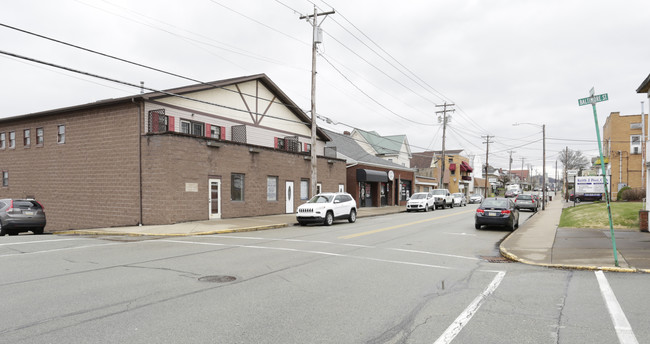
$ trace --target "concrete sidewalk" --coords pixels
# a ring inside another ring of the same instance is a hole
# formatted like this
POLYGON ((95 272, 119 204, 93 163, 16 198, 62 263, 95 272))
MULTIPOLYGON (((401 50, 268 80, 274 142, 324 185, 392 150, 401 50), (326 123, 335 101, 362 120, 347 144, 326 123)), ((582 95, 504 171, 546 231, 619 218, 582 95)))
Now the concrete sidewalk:
POLYGON ((630 272, 643 272, 650 273, 650 233, 632 230, 615 229, 614 234, 617 248, 618 266, 615 265, 614 251, 609 229, 596 229, 564 228, 558 227, 563 207, 568 204, 559 198, 548 203, 545 211, 539 211, 504 240, 500 246, 501 254, 510 259, 529 264, 549 267, 630 272))

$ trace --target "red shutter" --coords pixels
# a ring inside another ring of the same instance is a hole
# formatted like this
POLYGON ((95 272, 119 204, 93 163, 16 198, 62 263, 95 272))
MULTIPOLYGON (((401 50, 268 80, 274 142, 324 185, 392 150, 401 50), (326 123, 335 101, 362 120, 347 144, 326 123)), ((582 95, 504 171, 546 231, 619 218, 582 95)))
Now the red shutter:
POLYGON ((172 116, 168 116, 168 131, 169 131, 173 132, 175 127, 174 124, 174 117, 172 116))
POLYGON ((151 115, 151 128, 149 128, 149 132, 153 132, 154 133, 159 131, 159 116, 158 112, 152 112, 151 115))
POLYGON ((279 138, 275 137, 274 140, 274 148, 277 149, 278 147, 278 142, 279 138))
POLYGON ((206 123, 205 126, 205 136, 207 137, 211 137, 211 125, 206 123))
POLYGON ((304 143, 304 152, 308 152, 308 146, 309 144, 308 143, 304 143))
POLYGON ((226 138, 226 129, 223 125, 220 129, 220 138, 221 140, 225 140, 226 138))

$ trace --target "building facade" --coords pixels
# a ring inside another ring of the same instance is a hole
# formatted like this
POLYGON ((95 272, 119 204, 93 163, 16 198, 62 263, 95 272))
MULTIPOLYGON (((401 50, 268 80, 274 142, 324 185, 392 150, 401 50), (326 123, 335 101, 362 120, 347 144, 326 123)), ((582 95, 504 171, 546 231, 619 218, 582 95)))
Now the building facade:
MULTIPOLYGON (((0 169, 3 177, 0 198, 35 198, 44 205, 48 219, 47 231, 134 225, 165 224, 198 220, 290 213, 300 204, 311 197, 311 120, 265 75, 261 74, 158 92, 137 95, 26 115, 0 119, 0 169)), ((346 187, 346 168, 344 160, 323 156, 327 135, 319 130, 317 134, 317 183, 321 191, 337 191, 346 187)))
POLYGON ((612 189, 612 198, 615 199, 618 190, 625 186, 636 188, 640 188, 645 187, 644 154, 645 148, 644 127, 648 125, 648 115, 630 115, 622 115, 618 112, 612 112, 608 117, 603 127, 603 153, 606 157, 606 161, 609 162, 607 172, 611 177, 612 189))

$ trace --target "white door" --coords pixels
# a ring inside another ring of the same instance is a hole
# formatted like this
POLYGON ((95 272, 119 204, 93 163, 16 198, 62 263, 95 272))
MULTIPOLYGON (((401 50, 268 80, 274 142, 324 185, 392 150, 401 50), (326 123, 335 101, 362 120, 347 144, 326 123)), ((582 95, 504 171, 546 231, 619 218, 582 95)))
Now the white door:
POLYGON ((217 179, 209 179, 209 219, 221 219, 221 180, 217 179))
POLYGON ((293 181, 288 181, 287 180, 285 189, 286 207, 286 213, 293 213, 294 211, 294 185, 293 181))

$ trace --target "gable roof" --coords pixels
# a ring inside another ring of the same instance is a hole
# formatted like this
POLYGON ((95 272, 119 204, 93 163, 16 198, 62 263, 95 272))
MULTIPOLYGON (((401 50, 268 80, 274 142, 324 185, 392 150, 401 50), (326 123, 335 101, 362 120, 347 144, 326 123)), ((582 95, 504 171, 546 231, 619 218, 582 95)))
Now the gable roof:
POLYGON ((359 129, 355 129, 365 140, 369 144, 370 144, 377 154, 382 155, 396 155, 400 153, 402 146, 406 140, 406 135, 381 136, 377 132, 373 131, 366 131, 359 129))
MULTIPOLYGON (((118 98, 112 98, 89 103, 39 112, 9 117, 4 118, 0 118, 0 122, 18 119, 46 116, 75 111, 117 105, 123 103, 130 103, 137 101, 155 100, 159 98, 167 97, 176 95, 183 96, 187 96, 191 93, 234 85, 250 81, 258 81, 277 97, 277 101, 286 106, 300 121, 304 122, 307 127, 311 128, 311 118, 280 89, 267 75, 262 73, 253 75, 233 78, 191 85, 165 90, 151 92, 118 98)), ((321 130, 317 126, 317 136, 322 140, 329 141, 329 137, 321 130)))
MULTIPOLYGON (((431 167, 433 162, 434 156, 439 156, 443 155, 441 150, 439 151, 429 151, 419 152, 413 153, 411 159, 410 164, 412 168, 427 168, 431 167)), ((464 150, 461 149, 457 150, 445 150, 445 155, 450 156, 458 155, 464 150)))
POLYGON ((349 135, 341 134, 325 129, 323 129, 327 135, 331 138, 331 141, 326 143, 326 147, 336 147, 337 155, 342 155, 350 163, 368 164, 388 168, 411 171, 412 169, 383 159, 376 156, 365 151, 354 138, 349 135))

